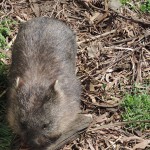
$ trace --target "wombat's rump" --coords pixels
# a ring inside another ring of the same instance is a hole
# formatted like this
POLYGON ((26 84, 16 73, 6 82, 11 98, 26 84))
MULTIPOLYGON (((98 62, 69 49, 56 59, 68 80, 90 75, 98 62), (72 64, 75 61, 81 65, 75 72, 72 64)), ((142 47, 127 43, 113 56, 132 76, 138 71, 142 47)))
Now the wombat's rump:
POLYGON ((34 147, 43 149, 43 147, 52 143, 58 139, 61 135, 67 128, 71 122, 75 120, 78 113, 80 113, 80 85, 75 75, 75 70, 76 42, 74 33, 62 22, 55 19, 51 19, 46 17, 40 17, 27 22, 21 25, 15 42, 13 47, 12 56, 12 64, 10 70, 9 80, 8 105, 8 120, 10 125, 14 131, 21 136, 23 140, 27 142, 27 144, 34 148, 34 147))

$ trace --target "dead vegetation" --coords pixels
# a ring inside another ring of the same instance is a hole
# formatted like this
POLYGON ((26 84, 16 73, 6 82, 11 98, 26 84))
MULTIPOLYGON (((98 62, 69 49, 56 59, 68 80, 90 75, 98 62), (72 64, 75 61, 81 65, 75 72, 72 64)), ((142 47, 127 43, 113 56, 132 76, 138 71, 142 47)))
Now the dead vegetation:
MULTIPOLYGON (((28 20, 34 17, 43 16, 55 17, 67 23, 77 34, 78 51, 77 62, 77 73, 82 83, 83 88, 82 99, 82 108, 84 113, 89 113, 94 116, 94 120, 90 127, 87 129, 86 133, 79 138, 63 148, 63 150, 75 149, 84 150, 90 149, 93 150, 127 150, 150 149, 150 131, 141 132, 139 131, 130 131, 123 128, 124 123, 118 123, 122 120, 120 116, 121 112, 120 104, 125 93, 131 90, 135 83, 143 83, 150 84, 150 15, 142 13, 137 10, 132 10, 127 7, 120 8, 117 10, 108 3, 107 0, 103 1, 93 0, 61 0, 63 1, 57 0, 50 1, 42 0, 22 0, 18 1, 12 0, 4 0, 0 3, 1 11, 1 19, 8 16, 20 22, 28 20)), ((11 34, 15 36, 16 32, 11 34)))

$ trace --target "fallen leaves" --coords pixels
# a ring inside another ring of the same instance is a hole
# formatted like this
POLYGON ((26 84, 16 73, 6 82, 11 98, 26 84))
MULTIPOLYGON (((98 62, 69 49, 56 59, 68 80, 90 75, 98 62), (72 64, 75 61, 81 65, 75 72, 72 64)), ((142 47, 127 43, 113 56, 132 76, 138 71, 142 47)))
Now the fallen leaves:
POLYGON ((131 144, 134 140, 134 143, 136 143, 134 147, 133 146, 133 150, 141 149, 145 149, 146 147, 150 147, 150 140, 144 139, 136 136, 132 136, 130 137, 123 137, 121 140, 125 142, 130 142, 131 144))
POLYGON ((91 113, 95 119, 87 131, 85 135, 81 135, 81 137, 63 148, 65 150, 75 149, 84 150, 90 149, 95 150, 114 150, 112 149, 119 150, 123 149, 127 150, 150 149, 150 143, 149 139, 150 135, 150 130, 146 133, 141 133, 137 135, 138 131, 134 131, 124 130, 123 127, 126 123, 121 122, 120 111, 120 104, 125 93, 131 90, 134 83, 138 86, 138 83, 150 83, 150 32, 149 28, 150 24, 150 16, 136 12, 127 8, 120 8, 120 2, 115 5, 113 0, 110 5, 105 1, 92 0, 58 1, 60 0, 52 1, 40 1, 30 0, 30 3, 24 1, 16 2, 15 0, 9 1, 3 0, 2 19, 5 11, 7 17, 12 11, 12 17, 15 18, 21 22, 36 16, 48 16, 60 19, 67 23, 77 34, 78 53, 77 54, 77 74, 81 81, 83 89, 82 98, 82 108, 85 113, 91 113), (110 10, 109 7, 116 10, 119 8, 119 11, 110 10))

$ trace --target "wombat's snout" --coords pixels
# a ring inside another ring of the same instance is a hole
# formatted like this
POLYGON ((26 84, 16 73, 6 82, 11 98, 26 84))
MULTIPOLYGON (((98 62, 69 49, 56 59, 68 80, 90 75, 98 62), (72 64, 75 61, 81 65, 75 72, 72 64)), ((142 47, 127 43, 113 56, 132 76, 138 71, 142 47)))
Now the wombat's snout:
POLYGON ((24 132, 21 137, 23 142, 24 143, 30 147, 40 147, 44 145, 46 145, 46 143, 49 143, 49 138, 47 136, 43 135, 40 134, 36 131, 29 130, 29 131, 24 132))
POLYGON ((22 138, 24 142, 25 143, 30 147, 40 147, 47 146, 47 145, 55 142, 61 135, 62 134, 54 135, 56 136, 52 136, 44 135, 37 132, 39 131, 30 131, 32 130, 28 131, 22 135, 22 138))

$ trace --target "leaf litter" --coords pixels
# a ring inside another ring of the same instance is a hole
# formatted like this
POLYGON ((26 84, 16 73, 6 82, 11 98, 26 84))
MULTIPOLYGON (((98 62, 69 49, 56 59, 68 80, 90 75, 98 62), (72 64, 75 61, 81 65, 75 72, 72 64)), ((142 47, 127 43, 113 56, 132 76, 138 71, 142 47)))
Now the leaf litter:
MULTIPOLYGON (((113 4, 117 1, 112 0, 109 4, 107 0, 103 1, 97 0, 75 0, 71 1, 67 0, 55 0, 51 1, 45 0, 30 0, 28 1, 24 0, 20 1, 10 0, 3 0, 0 4, 1 11, 0 18, 10 17, 19 22, 23 22, 35 17, 42 16, 47 16, 57 18, 65 22, 76 32, 78 48, 77 61, 77 74, 81 81, 83 90, 81 99, 82 103, 82 109, 84 113, 89 113, 93 115, 93 121, 85 133, 71 143, 65 146, 63 150, 75 149, 82 150, 129 150, 150 149, 150 130, 143 132, 137 130, 133 131, 127 130, 123 126, 127 123, 121 122, 121 113, 120 104, 124 95, 132 89, 134 83, 142 83, 150 84, 150 15, 145 13, 140 13, 138 10, 130 9, 126 6, 122 7, 118 1, 116 6, 113 4)), ((12 35, 16 35, 18 29, 17 25, 16 28, 12 34, 12 35)), ((8 42, 12 44, 15 38, 11 38, 8 42)))

